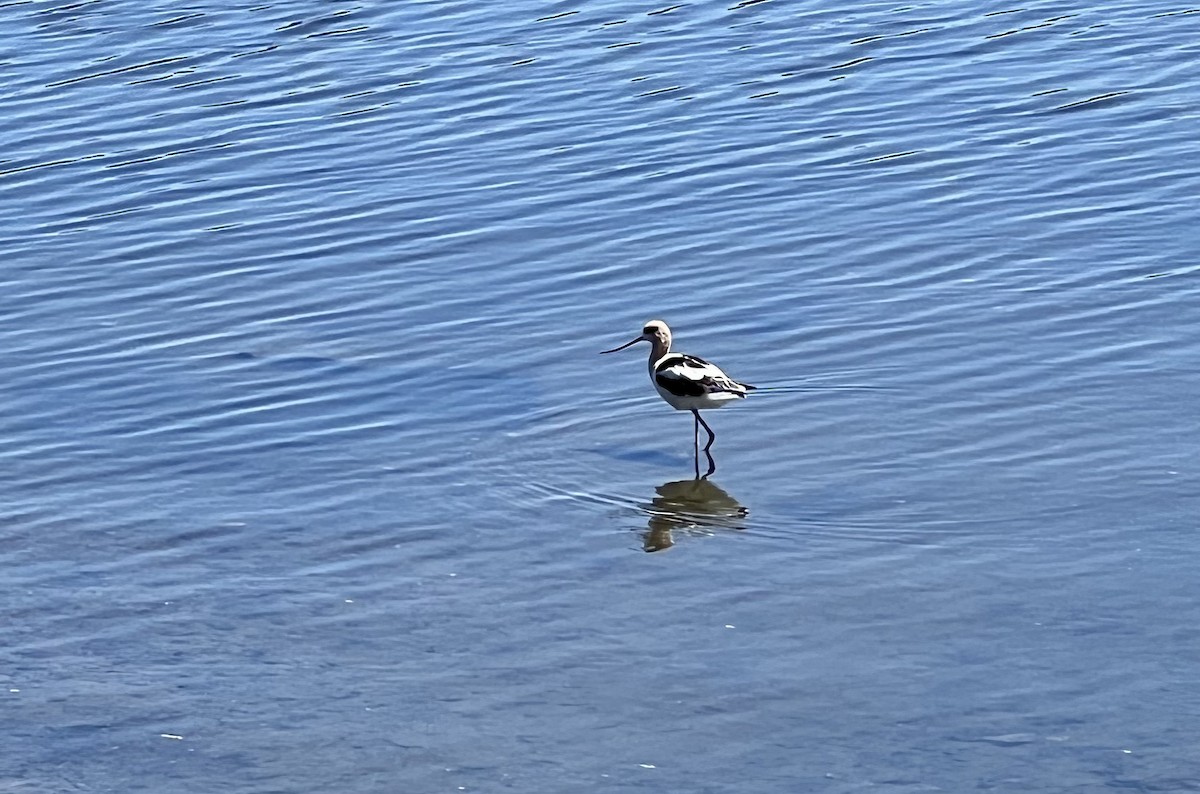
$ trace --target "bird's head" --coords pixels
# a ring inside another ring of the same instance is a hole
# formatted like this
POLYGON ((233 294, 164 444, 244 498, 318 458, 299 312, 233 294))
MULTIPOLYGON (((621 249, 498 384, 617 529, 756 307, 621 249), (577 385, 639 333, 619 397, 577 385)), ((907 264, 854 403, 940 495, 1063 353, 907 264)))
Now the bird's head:
POLYGON ((645 324, 640 335, 620 346, 609 350, 601 351, 602 354, 620 351, 642 341, 647 341, 664 350, 668 350, 670 346, 671 332, 666 323, 660 320, 651 320, 645 324))

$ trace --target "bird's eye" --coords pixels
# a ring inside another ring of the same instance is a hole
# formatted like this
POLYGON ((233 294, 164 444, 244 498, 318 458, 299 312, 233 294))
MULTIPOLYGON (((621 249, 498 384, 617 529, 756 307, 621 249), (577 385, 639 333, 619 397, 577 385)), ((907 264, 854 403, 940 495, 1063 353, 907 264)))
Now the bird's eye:
POLYGON ((643 328, 643 334, 652 334, 656 333, 656 329, 651 326, 647 326, 643 328))

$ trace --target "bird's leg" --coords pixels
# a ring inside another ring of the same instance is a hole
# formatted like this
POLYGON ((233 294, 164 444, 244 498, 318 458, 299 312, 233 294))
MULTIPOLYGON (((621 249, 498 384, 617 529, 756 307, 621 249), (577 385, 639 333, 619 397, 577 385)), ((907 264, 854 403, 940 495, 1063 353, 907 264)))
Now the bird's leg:
POLYGON ((694 419, 694 451, 695 473, 695 478, 700 480, 699 467, 699 445, 698 441, 699 425, 699 413, 693 408, 694 419))
POLYGON ((698 412, 694 410, 696 418, 699 424, 703 426, 709 435, 709 439, 706 445, 703 449, 707 454, 715 440, 715 434, 707 424, 700 416, 698 412))
POLYGON ((704 474, 702 479, 706 479, 712 475, 716 470, 716 462, 710 452, 706 451, 705 453, 708 461, 708 471, 704 474))

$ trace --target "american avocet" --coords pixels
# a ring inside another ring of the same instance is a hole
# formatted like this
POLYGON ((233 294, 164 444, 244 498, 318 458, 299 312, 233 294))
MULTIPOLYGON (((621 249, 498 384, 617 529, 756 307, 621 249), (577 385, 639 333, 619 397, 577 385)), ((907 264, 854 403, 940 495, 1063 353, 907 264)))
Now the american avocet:
POLYGON ((648 341, 652 345, 648 362, 650 378, 661 397, 675 409, 691 411, 695 419, 694 444, 698 447, 698 429, 702 424, 710 437, 704 449, 707 454, 715 439, 715 434, 699 414, 700 410, 722 407, 728 403, 745 397, 747 391, 756 387, 733 380, 718 367, 698 357, 671 351, 672 336, 668 325, 660 320, 653 320, 646 323, 640 335, 626 344, 601 353, 617 352, 642 341, 648 341))

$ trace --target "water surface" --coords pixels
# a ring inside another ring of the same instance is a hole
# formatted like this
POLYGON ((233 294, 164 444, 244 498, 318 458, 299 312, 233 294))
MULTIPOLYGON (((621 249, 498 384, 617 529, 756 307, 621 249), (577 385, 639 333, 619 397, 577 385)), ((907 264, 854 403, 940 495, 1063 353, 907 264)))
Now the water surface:
POLYGON ((0 464, 1 695, 5 698, 0 788, 28 792, 730 791, 1200 791, 1193 742, 1200 643, 1195 582, 1200 301, 1196 284, 1200 12, 1163 3, 856 4, 762 1, 721 4, 424 3, 260 6, 12 3, 1 9, 0 248, 0 464), (694 483, 691 420, 660 402, 635 351, 599 358, 655 317, 672 323, 679 345, 766 389, 711 418, 717 472, 694 483))

